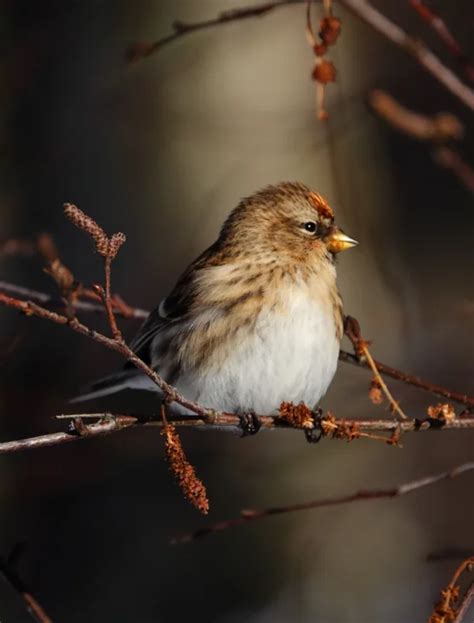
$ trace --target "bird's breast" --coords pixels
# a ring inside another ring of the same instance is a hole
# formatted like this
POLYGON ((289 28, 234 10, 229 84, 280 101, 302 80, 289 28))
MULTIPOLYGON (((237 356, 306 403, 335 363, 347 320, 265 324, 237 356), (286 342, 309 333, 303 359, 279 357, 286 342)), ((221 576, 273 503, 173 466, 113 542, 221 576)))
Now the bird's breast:
POLYGON ((324 282, 319 281, 318 287, 300 283, 284 284, 270 293, 264 289, 257 294, 254 301, 250 295, 238 305, 229 308, 226 317, 219 314, 207 326, 210 336, 205 347, 208 351, 197 366, 184 379, 188 395, 191 390, 193 397, 201 403, 214 408, 232 411, 253 410, 258 413, 270 413, 275 411, 284 400, 296 402, 303 401, 312 406, 316 404, 327 389, 335 373, 338 357, 340 338, 334 300, 339 300, 334 282, 329 289, 324 282), (246 305, 252 311, 250 316, 244 309, 246 305), (213 325, 216 332, 212 338, 213 325))

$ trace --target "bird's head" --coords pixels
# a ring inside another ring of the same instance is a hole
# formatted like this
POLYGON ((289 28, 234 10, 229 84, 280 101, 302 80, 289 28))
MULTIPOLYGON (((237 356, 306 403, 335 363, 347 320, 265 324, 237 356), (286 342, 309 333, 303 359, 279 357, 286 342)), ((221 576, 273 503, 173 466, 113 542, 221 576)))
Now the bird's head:
POLYGON ((308 262, 309 256, 332 259, 335 254, 359 244, 343 232, 335 225, 333 211, 323 197, 302 184, 294 182, 285 182, 274 186, 269 186, 251 196, 244 199, 228 218, 221 231, 221 240, 231 244, 234 248, 258 250, 266 254, 285 256, 308 262))

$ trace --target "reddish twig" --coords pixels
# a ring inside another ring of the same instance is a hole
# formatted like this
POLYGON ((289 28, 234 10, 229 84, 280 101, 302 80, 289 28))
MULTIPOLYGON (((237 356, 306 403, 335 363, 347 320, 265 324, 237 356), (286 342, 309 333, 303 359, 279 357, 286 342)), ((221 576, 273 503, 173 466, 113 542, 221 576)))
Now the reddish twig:
POLYGON ((464 126, 458 118, 450 113, 441 112, 433 116, 429 116, 412 111, 401 104, 385 91, 375 90, 369 93, 368 102, 377 115, 398 130, 416 139, 438 143, 453 140, 461 140, 464 135, 464 126))
MULTIPOLYGON (((64 301, 59 297, 35 290, 3 281, 0 281, 0 290, 7 294, 23 297, 33 302, 58 308, 64 308, 64 301)), ((112 297, 112 302, 115 314, 127 318, 143 320, 147 318, 150 313, 146 310, 129 306, 116 293, 112 297)), ((99 301, 101 300, 99 296, 90 290, 84 289, 79 294, 79 298, 73 301, 73 307, 78 311, 85 312, 104 313, 104 308, 102 304, 96 304, 81 300, 81 297, 99 301)))
MULTIPOLYGON (((441 599, 436 605, 431 615, 428 620, 428 623, 440 623, 461 622, 464 615, 460 616, 457 605, 459 601, 460 587, 458 584, 460 578, 465 572, 470 571, 474 568, 474 556, 470 556, 458 566, 449 584, 441 592, 441 599)), ((469 590, 467 594, 468 601, 463 600, 462 610, 466 613, 472 598, 469 594, 473 591, 469 590)))
POLYGON ((444 146, 435 149, 433 155, 435 162, 441 166, 451 171, 464 186, 472 193, 474 193, 474 167, 473 167, 463 159, 462 155, 456 150, 450 147, 444 146))
POLYGON ((389 366, 370 357, 371 361, 367 360, 366 351, 368 342, 362 338, 359 322, 351 316, 345 316, 344 330, 345 334, 351 342, 354 348, 354 354, 352 355, 344 351, 340 351, 340 360, 357 365, 361 365, 370 369, 374 372, 374 370, 408 384, 460 403, 468 407, 474 407, 474 397, 452 391, 446 388, 428 383, 389 366))
POLYGON ((353 345, 355 354, 357 358, 366 361, 373 374, 373 384, 375 383, 377 388, 384 394, 389 402, 390 410, 397 413, 403 419, 407 419, 406 415, 400 407, 398 401, 396 401, 381 376, 377 365, 368 348, 369 342, 363 339, 358 321, 354 318, 350 316, 345 316, 344 328, 345 334, 350 340, 353 345))
POLYGON ((469 613, 474 602, 474 581, 468 589, 465 594, 461 602, 455 618, 453 623, 469 623, 466 617, 469 613))
POLYGON ((433 144, 432 155, 436 163, 446 169, 451 170, 458 179, 470 192, 474 194, 474 168, 464 160, 460 153, 453 148, 443 144, 452 140, 460 140, 464 133, 464 129, 460 121, 455 116, 448 113, 440 113, 432 117, 413 112, 404 107, 388 94, 382 91, 373 91, 369 96, 369 103, 378 116, 395 128, 416 139, 427 141, 433 144))
MULTIPOLYGON (((366 0, 340 0, 340 4, 344 6, 359 18, 384 37, 410 54, 419 64, 456 97, 472 110, 474 110, 474 90, 464 83, 420 40, 407 34, 403 29, 380 12, 366 0)), ((299 4, 308 0, 280 0, 223 12, 214 19, 193 23, 174 22, 174 33, 152 43, 141 43, 133 45, 128 51, 128 60, 137 60, 148 56, 181 37, 196 31, 201 30, 235 21, 264 15, 275 9, 289 5, 299 4)))
POLYGON ((195 540, 214 533, 242 525, 248 522, 267 518, 271 516, 326 507, 343 505, 360 501, 369 501, 377 499, 401 497, 425 487, 433 485, 441 481, 454 478, 474 469, 474 462, 467 462, 447 471, 423 477, 419 479, 407 482, 397 486, 383 489, 377 489, 359 490, 350 494, 318 499, 297 504, 273 507, 261 510, 255 509, 242 510, 239 517, 219 522, 186 535, 174 538, 173 543, 183 543, 195 540))
POLYGON ((421 0, 409 0, 410 4, 423 21, 429 24, 462 68, 466 77, 469 81, 474 82, 474 66, 464 53, 460 45, 441 17, 430 8, 421 0))
POLYGON ((14 549, 7 560, 0 560, 0 571, 11 586, 18 594, 24 603, 28 612, 37 623, 52 623, 52 620, 37 599, 25 585, 14 568, 14 563, 17 556, 18 547, 14 549))
POLYGON ((281 6, 293 3, 287 0, 281 1, 265 2, 258 5, 238 8, 221 12, 214 18, 193 23, 187 23, 180 20, 175 20, 172 25, 174 32, 152 43, 136 43, 131 45, 127 51, 126 55, 129 62, 133 62, 151 55, 180 38, 194 32, 225 24, 230 22, 262 16, 281 6))

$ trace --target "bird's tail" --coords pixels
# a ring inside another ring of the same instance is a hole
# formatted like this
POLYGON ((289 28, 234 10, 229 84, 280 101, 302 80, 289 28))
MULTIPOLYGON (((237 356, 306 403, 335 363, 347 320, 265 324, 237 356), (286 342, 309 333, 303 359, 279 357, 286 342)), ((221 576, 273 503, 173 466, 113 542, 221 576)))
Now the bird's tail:
POLYGON ((127 389, 157 391, 157 386, 147 377, 141 371, 132 369, 113 374, 103 378, 85 388, 85 392, 73 398, 69 403, 78 403, 108 396, 122 391, 127 389))

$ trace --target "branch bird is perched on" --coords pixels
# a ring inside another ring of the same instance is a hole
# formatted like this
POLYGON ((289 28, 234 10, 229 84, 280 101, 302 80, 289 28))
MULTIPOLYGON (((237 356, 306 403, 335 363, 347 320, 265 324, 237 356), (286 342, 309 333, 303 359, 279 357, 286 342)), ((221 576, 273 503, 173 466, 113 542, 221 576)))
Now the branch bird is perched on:
MULTIPOLYGON (((287 182, 268 187, 241 201, 225 221, 218 239, 186 269, 167 298, 151 313, 130 345, 134 351, 188 398, 211 408, 244 414, 276 412, 282 401, 301 402, 314 407, 325 393, 335 373, 343 327, 342 301, 336 285, 335 254, 358 244, 334 225, 334 215, 326 201, 303 184, 287 182)), ((127 367, 123 372, 100 381, 81 400, 103 396, 128 388, 158 390, 152 382, 133 367, 127 367)))

